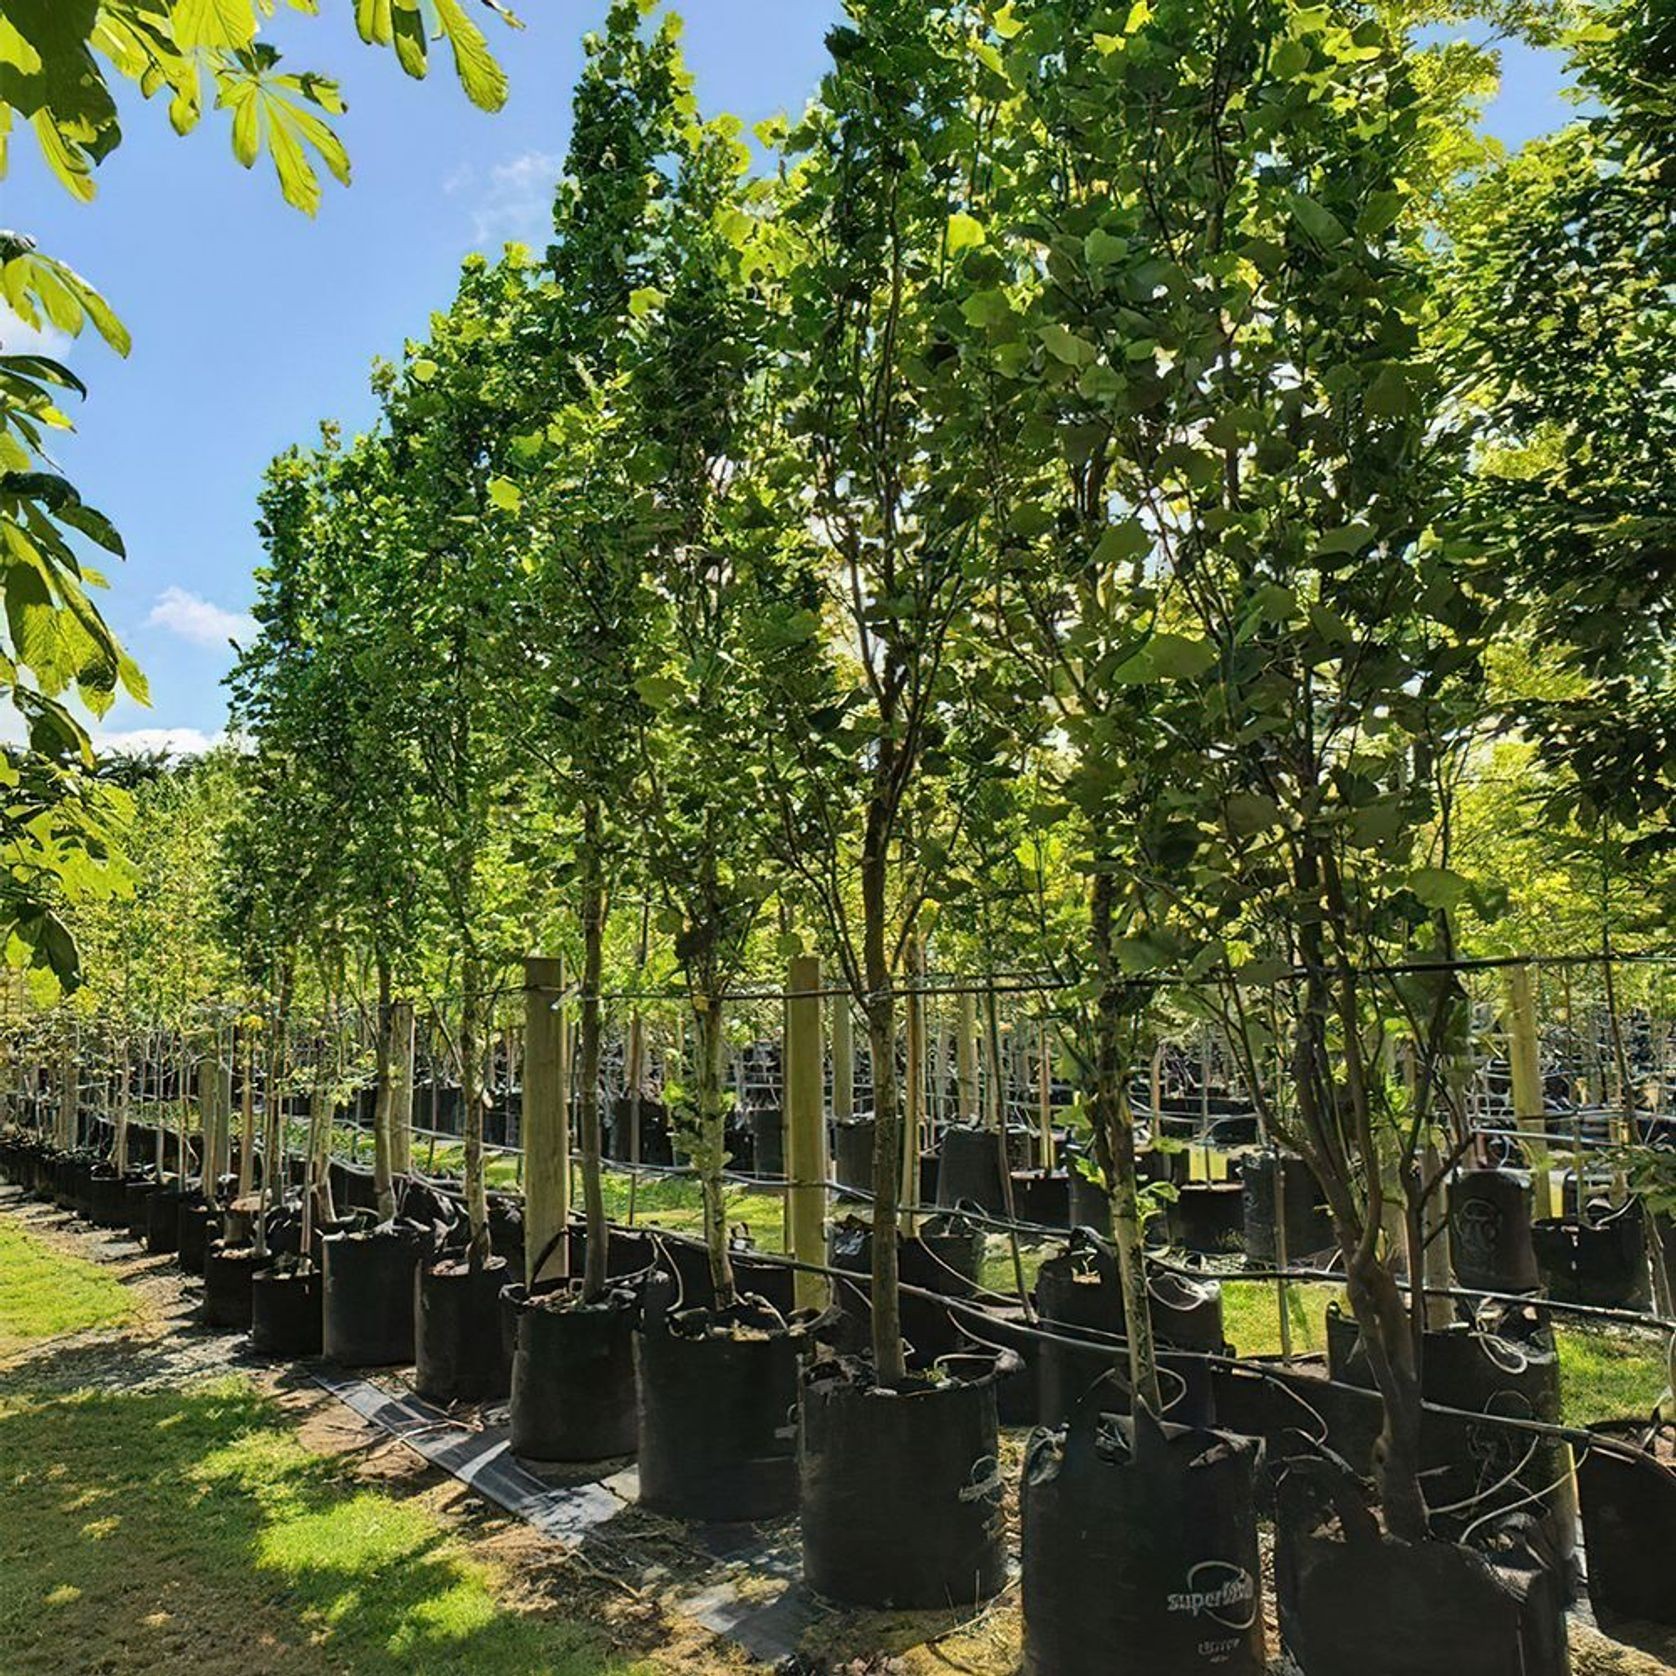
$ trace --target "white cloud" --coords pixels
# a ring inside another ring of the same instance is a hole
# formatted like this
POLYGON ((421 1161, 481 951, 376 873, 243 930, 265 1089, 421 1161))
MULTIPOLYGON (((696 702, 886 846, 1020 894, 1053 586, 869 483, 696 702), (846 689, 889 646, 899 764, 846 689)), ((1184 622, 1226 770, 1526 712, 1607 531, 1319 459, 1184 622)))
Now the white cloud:
POLYGON ((509 241, 542 246, 550 233, 553 201, 563 159, 541 151, 531 151, 491 167, 485 179, 470 163, 459 166, 444 181, 443 190, 449 197, 470 198, 473 243, 481 248, 496 250, 509 241))
POLYGON ((4 302, 0 300, 0 348, 4 353, 18 355, 42 355, 61 361, 68 359, 72 341, 68 335, 47 324, 37 327, 28 325, 4 302))
POLYGON ((170 586, 159 595, 146 621, 146 626, 165 629, 194 644, 221 648, 230 640, 246 646, 256 637, 257 625, 249 615, 230 611, 177 586, 170 586))
POLYGON ((162 751, 173 757, 202 755, 222 740, 222 734, 209 734, 200 729, 189 727, 157 727, 109 731, 98 728, 91 730, 95 747, 102 754, 116 752, 146 754, 162 751))

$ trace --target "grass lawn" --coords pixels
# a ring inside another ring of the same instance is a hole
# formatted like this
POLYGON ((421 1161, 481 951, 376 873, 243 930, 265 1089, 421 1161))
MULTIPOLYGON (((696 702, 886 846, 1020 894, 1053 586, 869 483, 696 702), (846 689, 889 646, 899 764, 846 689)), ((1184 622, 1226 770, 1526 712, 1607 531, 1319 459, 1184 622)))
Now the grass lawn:
POLYGON ((124 1672, 509 1672, 577 1676, 630 1672, 589 1631, 571 1622, 506 1610, 496 1596, 501 1578, 457 1543, 420 1499, 353 1481, 339 1459, 314 1454, 299 1441, 284 1410, 241 1377, 227 1377, 185 1391, 136 1393, 102 1390, 63 1396, 10 1395, 0 1399, 0 1522, 7 1556, 0 1568, 0 1668, 9 1673, 117 1670, 124 1672))
POLYGON ((0 1220, 0 1360, 35 1340, 124 1323, 136 1314, 134 1297, 120 1282, 89 1262, 63 1255, 26 1231, 0 1220))

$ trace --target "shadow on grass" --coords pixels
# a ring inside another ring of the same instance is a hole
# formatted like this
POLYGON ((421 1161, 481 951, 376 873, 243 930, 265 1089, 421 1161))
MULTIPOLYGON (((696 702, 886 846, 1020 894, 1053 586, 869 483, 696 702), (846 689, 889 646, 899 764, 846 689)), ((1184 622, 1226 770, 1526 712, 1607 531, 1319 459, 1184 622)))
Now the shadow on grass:
POLYGON ((302 1447, 277 1405, 232 1376, 184 1393, 90 1391, 64 1395, 0 1392, 0 1521, 6 1556, 0 1567, 0 1667, 10 1672, 211 1670, 249 1672, 548 1672, 555 1676, 601 1676, 630 1669, 584 1627, 563 1619, 511 1613, 498 1606, 490 1577, 416 1501, 344 1479, 339 1465, 302 1447))

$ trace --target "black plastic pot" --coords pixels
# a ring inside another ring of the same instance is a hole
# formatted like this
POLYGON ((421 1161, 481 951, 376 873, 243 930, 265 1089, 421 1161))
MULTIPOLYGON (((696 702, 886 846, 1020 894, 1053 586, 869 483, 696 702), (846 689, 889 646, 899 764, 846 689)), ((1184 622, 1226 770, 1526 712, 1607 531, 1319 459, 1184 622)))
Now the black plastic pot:
POLYGON ((1509 1170, 1467 1169, 1458 1171, 1448 1183, 1448 1225, 1451 1257, 1457 1281, 1465 1289, 1516 1293, 1536 1290, 1541 1283, 1532 1236, 1532 1188, 1528 1178, 1509 1170))
POLYGON ((634 1337, 638 1422, 639 1500, 647 1509, 673 1517, 712 1522, 754 1522, 780 1517, 796 1508, 798 1494, 795 1415, 798 1365, 807 1337, 770 1313, 745 1306, 717 1316, 704 1309, 648 1318, 634 1337))
POLYGON ((1262 1447, 1250 1438, 1156 1423, 1146 1412, 1100 1426, 1096 1401, 1082 1404, 1062 1431, 1036 1433, 1027 1452, 1021 1498, 1025 1673, 1029 1676, 1189 1676, 1202 1671, 1237 1676, 1261 1676, 1266 1669, 1254 1476, 1262 1447))
POLYGON ((1329 1248, 1334 1240, 1331 1222, 1319 1183, 1304 1158, 1281 1153, 1271 1148, 1248 1157, 1241 1172, 1243 1243, 1247 1264, 1270 1268, 1279 1257, 1275 1199, 1277 1177, 1282 1181, 1288 1264, 1329 1248))
POLYGON ((1589 1224, 1562 1219, 1541 1219, 1533 1224, 1532 1237, 1538 1268, 1550 1296, 1557 1301, 1606 1307, 1635 1307, 1646 1299, 1648 1278, 1640 1202, 1631 1199, 1621 1208, 1606 1211, 1589 1224))
POLYGON ((1011 1354, 951 1357, 943 1365, 944 1380, 912 1378, 899 1390, 878 1387, 867 1365, 846 1357, 806 1363, 800 1378, 798 1450, 804 1578, 813 1591, 840 1603, 879 1608, 946 1608, 991 1598, 1005 1583, 1005 1528, 998 1456, 997 1378, 1014 1370, 1011 1354))
POLYGON ((513 1454, 539 1462, 582 1462, 633 1456, 637 1442, 637 1409, 633 1336, 639 1307, 632 1292, 618 1287, 596 1304, 582 1306, 575 1288, 568 1282, 540 1282, 533 1293, 523 1285, 508 1286, 501 1296, 516 1319, 516 1348, 511 1371, 511 1447, 513 1454))
POLYGON ((1278 1476, 1275 1575, 1282 1641, 1303 1676, 1438 1676, 1442 1670, 1473 1676, 1568 1676, 1562 1589, 1554 1573, 1527 1554, 1510 1554, 1494 1567, 1476 1551, 1440 1541, 1408 1544, 1382 1534, 1355 1480, 1334 1462, 1314 1458, 1283 1463, 1278 1476))
POLYGON ((422 1255, 423 1241, 417 1231, 401 1227, 361 1233, 334 1234, 323 1239, 323 1349, 326 1356, 346 1366, 381 1366, 407 1364, 414 1359, 414 1271, 422 1255))
POLYGON ((145 1239, 147 1252, 152 1255, 174 1253, 178 1248, 179 1226, 179 1209, 183 1196, 181 1188, 172 1185, 159 1187, 147 1202, 147 1221, 145 1239))
POLYGON ((1242 1249, 1244 1222, 1244 1199, 1242 1183, 1235 1182, 1192 1182, 1178 1188, 1178 1197, 1166 1207, 1166 1224, 1171 1244, 1190 1252, 1207 1255, 1235 1254, 1242 1249))
POLYGON ((252 1290, 254 1274, 268 1261, 249 1247, 227 1247, 217 1243, 210 1248, 205 1261, 205 1293, 202 1318, 207 1326, 235 1330, 248 1330, 252 1320, 252 1290))
POLYGON ((1622 1421, 1591 1427, 1602 1443, 1581 1454, 1577 1466, 1590 1601, 1597 1619, 1608 1630, 1624 1622, 1676 1624, 1676 1591, 1671 1585, 1670 1556, 1676 1549, 1676 1435, 1669 1426, 1657 1427, 1645 1422, 1622 1421))
POLYGON ((298 1359, 319 1356, 322 1346, 322 1288, 319 1270, 303 1273, 293 1269, 264 1268, 252 1276, 251 1346, 257 1353, 277 1359, 298 1359))
POLYGON ((417 1265, 414 1312, 415 1388, 422 1397, 438 1402, 491 1400, 508 1394, 510 1371, 499 1301, 508 1274, 505 1260, 493 1257, 476 1273, 463 1258, 417 1265))

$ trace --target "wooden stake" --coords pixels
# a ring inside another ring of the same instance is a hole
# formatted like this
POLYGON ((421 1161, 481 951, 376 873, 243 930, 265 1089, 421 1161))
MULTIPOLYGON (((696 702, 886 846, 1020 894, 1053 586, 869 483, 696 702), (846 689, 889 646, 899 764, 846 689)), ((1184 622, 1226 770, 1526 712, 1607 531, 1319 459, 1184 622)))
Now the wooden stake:
POLYGON ((854 1115, 854 1031, 850 997, 846 992, 831 998, 831 1055, 833 1086, 832 1097, 832 1114, 835 1121, 848 1123, 854 1115))
POLYGON ((1509 1020, 1508 1041, 1515 1125, 1530 1136, 1526 1144, 1531 1156, 1535 1217, 1553 1217, 1551 1164, 1546 1139, 1540 1048, 1531 968, 1522 964, 1505 968, 1504 976, 1509 1020))
MULTIPOLYGON (((532 1287, 540 1277, 535 1270, 543 1249, 568 1226, 570 1188, 568 1058, 561 998, 566 983, 563 959, 529 958, 525 962, 525 1043, 523 1101, 523 1140, 525 1152, 525 1235, 527 1284, 532 1287)), ((558 1238, 556 1249, 546 1263, 546 1271, 563 1276, 569 1273, 567 1238, 558 1238)))
MULTIPOLYGON (((826 1181, 828 1177, 827 1140, 823 1107, 822 1070, 821 965, 817 956, 796 956, 788 968, 784 1080, 787 1166, 786 1213, 787 1244, 798 1262, 822 1265, 825 1261, 826 1181)), ((798 1272, 794 1280, 797 1307, 825 1308, 829 1295, 828 1283, 822 1275, 798 1272)))

